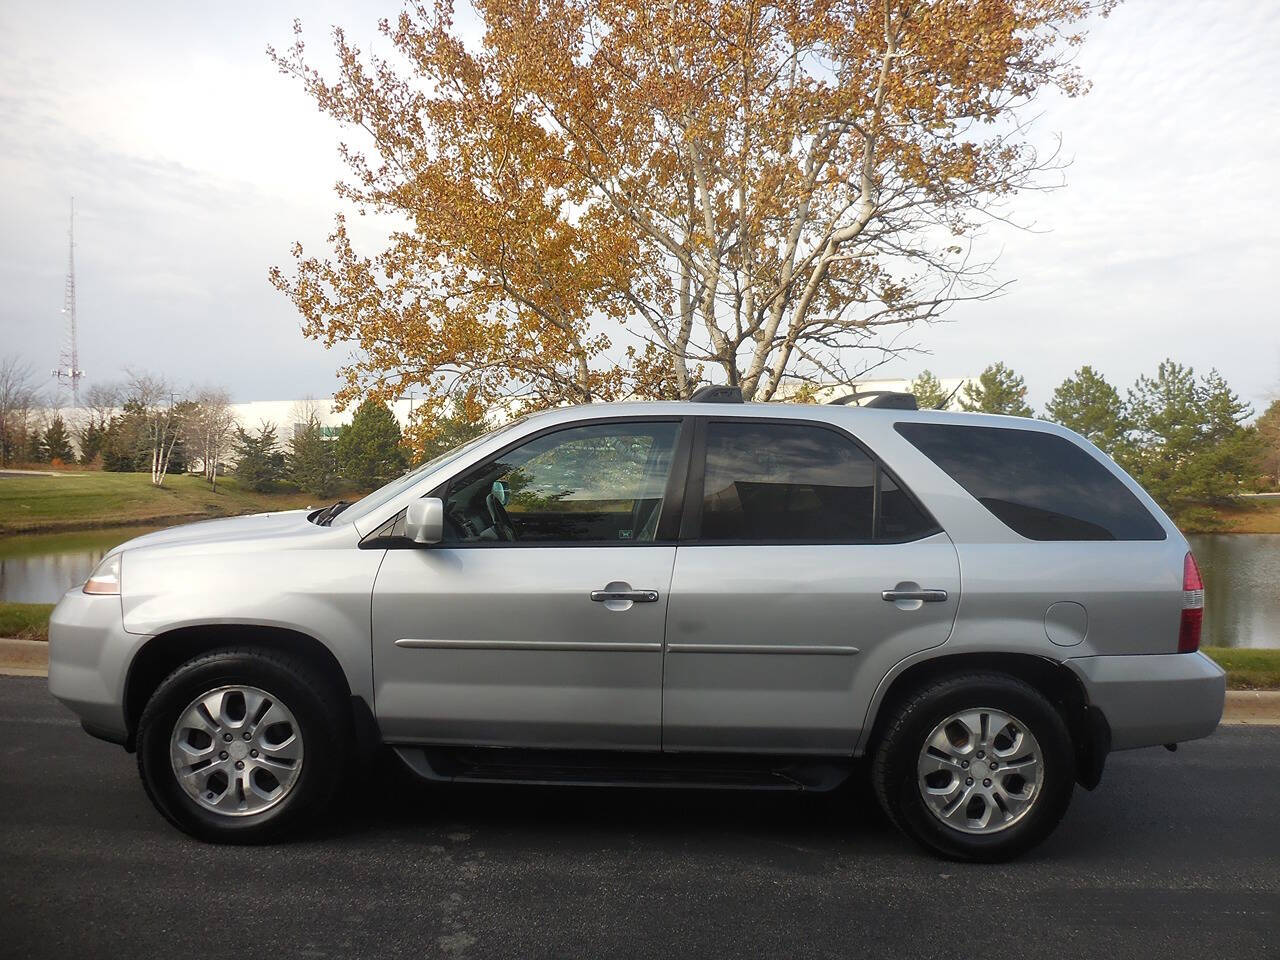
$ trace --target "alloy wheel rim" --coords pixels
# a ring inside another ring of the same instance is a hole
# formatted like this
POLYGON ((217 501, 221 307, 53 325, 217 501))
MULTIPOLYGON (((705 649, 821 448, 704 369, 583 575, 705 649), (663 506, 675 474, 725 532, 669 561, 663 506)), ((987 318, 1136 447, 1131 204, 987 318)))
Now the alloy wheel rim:
POLYGON ((1040 795, 1044 772, 1043 756, 1037 740, 1027 726, 1005 711, 983 707, 956 712, 938 723, 923 743, 917 765, 917 779, 921 795, 929 811, 947 827, 969 834, 992 834, 1008 829, 1027 816, 1040 795))
POLYGON ((261 813, 282 802, 299 780, 304 756, 302 734, 294 715, 279 698, 257 687, 238 684, 218 687, 195 698, 179 715, 170 738, 170 758, 174 774, 185 793, 201 807, 218 815, 243 816, 261 813))

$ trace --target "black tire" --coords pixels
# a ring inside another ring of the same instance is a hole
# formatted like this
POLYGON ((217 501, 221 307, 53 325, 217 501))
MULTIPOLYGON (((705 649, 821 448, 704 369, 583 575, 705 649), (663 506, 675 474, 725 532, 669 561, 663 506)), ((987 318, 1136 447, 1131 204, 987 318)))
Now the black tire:
POLYGON ((1043 695, 1025 682, 1004 674, 987 673, 962 675, 938 681, 910 695, 891 712, 874 752, 871 776, 876 796, 891 822, 935 855, 962 861, 999 862, 1017 857, 1045 839, 1059 823, 1069 804, 1075 782, 1074 752, 1070 733, 1061 715, 1043 695), (956 712, 984 707, 1005 711, 1027 727, 1038 742, 1043 759, 1043 780, 1032 806, 1021 819, 999 832, 984 834, 967 833, 946 824, 928 808, 916 777, 919 754, 935 727, 956 712))
POLYGON ((342 781, 353 754, 352 714, 342 691, 306 663, 288 655, 252 646, 214 650, 182 664, 159 685, 148 701, 138 724, 137 763, 146 792, 160 813, 181 830, 206 842, 246 844, 277 841, 295 833, 323 810, 342 781), (170 760, 170 738, 182 712, 202 694, 235 683, 256 687, 283 700, 299 726, 305 751, 297 780, 278 803, 258 813, 235 816, 216 813, 199 805, 180 785, 170 760))

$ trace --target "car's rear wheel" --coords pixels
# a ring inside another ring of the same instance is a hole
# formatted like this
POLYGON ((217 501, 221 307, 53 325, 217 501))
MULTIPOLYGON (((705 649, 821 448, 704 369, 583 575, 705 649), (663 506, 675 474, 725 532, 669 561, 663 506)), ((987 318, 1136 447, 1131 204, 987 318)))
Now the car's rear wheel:
POLYGON ((340 781, 350 753, 350 724, 345 720, 341 693, 303 662, 261 649, 213 650, 182 665, 162 682, 149 700, 138 724, 138 766, 148 794, 164 817, 189 834, 208 841, 245 843, 275 840, 304 824, 323 808, 340 781))
POLYGON ((959 860, 1000 861, 1019 855, 1047 837, 1067 810, 1074 784, 1074 753, 1066 723, 1050 702, 1033 687, 1012 677, 996 674, 975 674, 938 681, 909 697, 891 713, 873 758, 872 777, 877 796, 886 813, 901 829, 934 853, 959 860))

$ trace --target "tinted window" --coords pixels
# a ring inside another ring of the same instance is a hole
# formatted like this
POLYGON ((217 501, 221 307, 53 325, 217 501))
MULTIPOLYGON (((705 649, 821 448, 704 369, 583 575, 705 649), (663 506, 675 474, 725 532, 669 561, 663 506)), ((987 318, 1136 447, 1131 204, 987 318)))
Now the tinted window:
POLYGON ((451 484, 445 504, 447 542, 513 542, 608 543, 649 542, 654 541, 679 425, 675 422, 594 424, 562 430, 536 438, 472 470, 451 484))
POLYGON ((910 497, 882 470, 880 476, 879 513, 876 533, 877 539, 894 540, 907 540, 917 538, 937 530, 937 525, 930 517, 926 516, 910 497))
POLYGON ((1026 538, 1037 540, 1164 540, 1164 530, 1126 486, 1093 456, 1065 438, 1037 431, 918 422, 897 423, 896 429, 1005 524, 1026 538))
MULTIPOLYGON (((707 426, 705 479, 700 537, 710 541, 843 542, 874 539, 877 464, 854 443, 832 430, 801 424, 711 422, 707 426)), ((891 523, 886 515, 883 536, 906 538, 933 526, 900 490, 893 488, 899 500, 891 523), (907 533, 887 532, 889 526, 907 533)))

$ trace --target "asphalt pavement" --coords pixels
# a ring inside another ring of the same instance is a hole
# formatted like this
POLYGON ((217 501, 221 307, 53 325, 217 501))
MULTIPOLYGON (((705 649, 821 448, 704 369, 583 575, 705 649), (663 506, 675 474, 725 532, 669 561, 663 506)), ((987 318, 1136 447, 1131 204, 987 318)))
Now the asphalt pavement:
POLYGON ((1173 754, 1159 748, 1112 755, 1100 789, 1079 792, 1057 833, 1027 858, 1001 866, 957 865, 930 858, 893 831, 860 787, 823 796, 587 788, 429 787, 404 781, 391 765, 358 783, 355 800, 314 835, 289 844, 255 849, 207 846, 178 834, 154 812, 143 793, 131 754, 86 736, 39 679, 0 680, 0 957, 319 957, 597 958, 833 957, 1060 958, 1280 957, 1280 728, 1226 728, 1173 754))

